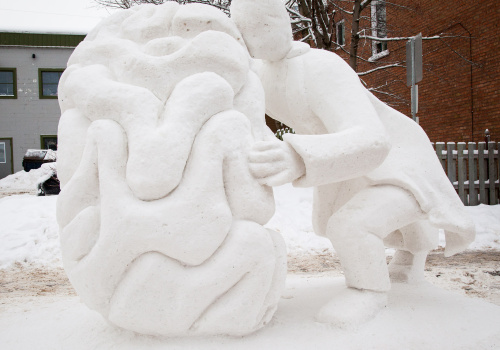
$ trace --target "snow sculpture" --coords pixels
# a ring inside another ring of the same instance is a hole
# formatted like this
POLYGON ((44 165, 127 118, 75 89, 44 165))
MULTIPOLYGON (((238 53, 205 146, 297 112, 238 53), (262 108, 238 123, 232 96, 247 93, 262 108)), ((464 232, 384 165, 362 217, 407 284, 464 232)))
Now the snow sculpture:
POLYGON ((59 127, 59 172, 62 188, 58 201, 58 215, 64 266, 72 283, 83 302, 117 326, 140 333, 167 336, 214 334, 242 335, 256 330, 270 320, 276 308, 286 274, 286 250, 281 236, 263 227, 274 212, 272 189, 257 182, 248 169, 247 152, 255 141, 274 137, 264 124, 264 93, 258 78, 249 68, 250 58, 240 35, 232 21, 214 7, 196 4, 185 5, 169 2, 161 6, 145 5, 116 13, 98 25, 76 49, 60 82, 59 93, 62 115, 59 127))
POLYGON ((445 254, 452 255, 466 248, 474 238, 474 226, 464 211, 463 206, 444 173, 424 131, 410 119, 384 104, 364 88, 351 68, 338 56, 331 52, 309 48, 305 43, 293 42, 289 18, 281 0, 232 0, 231 16, 240 30, 251 55, 261 61, 258 70, 266 94, 266 113, 293 128, 297 134, 286 134, 283 142, 263 142, 256 144, 250 157, 252 171, 262 184, 277 185, 292 181, 296 187, 315 186, 313 214, 315 232, 330 239, 341 261, 345 274, 347 289, 322 308, 317 315, 319 321, 345 327, 368 320, 387 304, 386 292, 390 287, 390 280, 407 282, 422 279, 427 252, 437 246, 438 228, 445 229, 447 242, 445 254), (398 249, 388 268, 383 243, 398 249))

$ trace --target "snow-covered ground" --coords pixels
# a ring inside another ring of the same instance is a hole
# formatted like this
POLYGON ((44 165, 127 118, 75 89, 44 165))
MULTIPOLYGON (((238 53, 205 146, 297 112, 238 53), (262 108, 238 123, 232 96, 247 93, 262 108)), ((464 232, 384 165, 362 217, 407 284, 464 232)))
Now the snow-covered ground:
MULTIPOLYGON (((344 287, 343 277, 326 273, 289 275, 275 318, 264 329, 244 338, 208 337, 189 339, 162 339, 138 335, 110 327, 98 314, 88 309, 73 295, 24 296, 10 297, 7 293, 0 295, 0 344, 2 349, 239 349, 377 349, 500 349, 500 306, 443 290, 429 283, 415 285, 395 284, 389 296, 389 305, 375 319, 356 329, 337 329, 314 321, 314 315, 320 306, 344 287)), ((0 277, 7 279, 0 284, 9 284, 7 271, 25 271, 20 266, 24 265, 44 271, 56 271, 61 269, 61 263, 56 215, 57 196, 37 197, 31 193, 0 197, 0 277)), ((333 252, 330 241, 314 235, 311 224, 312 191, 308 189, 298 189, 286 184, 275 189, 276 201, 276 213, 267 226, 281 232, 285 238, 290 256, 305 255, 320 255, 333 252)), ((476 224, 477 237, 470 249, 481 250, 500 250, 500 206, 481 206, 468 208, 476 224)), ((0 180, 0 194, 30 191, 33 185, 36 189, 37 176, 45 176, 43 171, 26 173, 21 172, 0 180)))

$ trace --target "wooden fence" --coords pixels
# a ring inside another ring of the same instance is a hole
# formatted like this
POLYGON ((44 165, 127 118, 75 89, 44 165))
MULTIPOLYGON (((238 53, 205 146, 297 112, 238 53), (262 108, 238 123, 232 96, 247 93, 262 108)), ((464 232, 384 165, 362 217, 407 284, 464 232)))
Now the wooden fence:
POLYGON ((499 196, 499 182, 500 166, 499 155, 500 143, 494 142, 481 142, 477 143, 471 142, 467 144, 463 142, 456 143, 452 142, 445 143, 439 142, 434 145, 439 160, 449 179, 452 183, 464 205, 472 206, 480 204, 488 204, 492 205, 500 203, 499 196))

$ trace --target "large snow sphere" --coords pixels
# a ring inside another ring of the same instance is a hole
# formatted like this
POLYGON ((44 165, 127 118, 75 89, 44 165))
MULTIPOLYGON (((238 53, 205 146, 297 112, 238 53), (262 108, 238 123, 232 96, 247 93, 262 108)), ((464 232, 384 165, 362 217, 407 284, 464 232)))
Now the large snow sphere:
POLYGON ((62 188, 58 201, 58 217, 64 266, 73 285, 83 302, 100 313, 113 324, 140 333, 168 336, 199 334, 247 334, 261 327, 271 319, 279 300, 286 273, 286 251, 283 240, 277 233, 263 228, 275 210, 271 189, 258 183, 249 172, 246 155, 253 143, 271 135, 264 124, 264 94, 259 80, 249 69, 250 56, 234 23, 216 8, 200 4, 180 5, 172 1, 159 6, 139 6, 115 13, 96 27, 74 51, 59 86, 62 115, 59 127, 59 172, 62 188))

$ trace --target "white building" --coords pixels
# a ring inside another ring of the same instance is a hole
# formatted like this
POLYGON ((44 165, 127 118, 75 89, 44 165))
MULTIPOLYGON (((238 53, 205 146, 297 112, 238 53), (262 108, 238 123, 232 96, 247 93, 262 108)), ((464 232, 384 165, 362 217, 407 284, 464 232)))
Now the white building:
POLYGON ((57 87, 60 76, 66 67, 68 59, 74 49, 84 38, 86 34, 108 12, 88 7, 92 0, 77 0, 73 1, 49 0, 43 2, 26 0, 0 4, 0 178, 21 170, 23 157, 27 149, 54 148, 57 144, 57 129, 60 116, 60 111, 57 96, 57 87))

